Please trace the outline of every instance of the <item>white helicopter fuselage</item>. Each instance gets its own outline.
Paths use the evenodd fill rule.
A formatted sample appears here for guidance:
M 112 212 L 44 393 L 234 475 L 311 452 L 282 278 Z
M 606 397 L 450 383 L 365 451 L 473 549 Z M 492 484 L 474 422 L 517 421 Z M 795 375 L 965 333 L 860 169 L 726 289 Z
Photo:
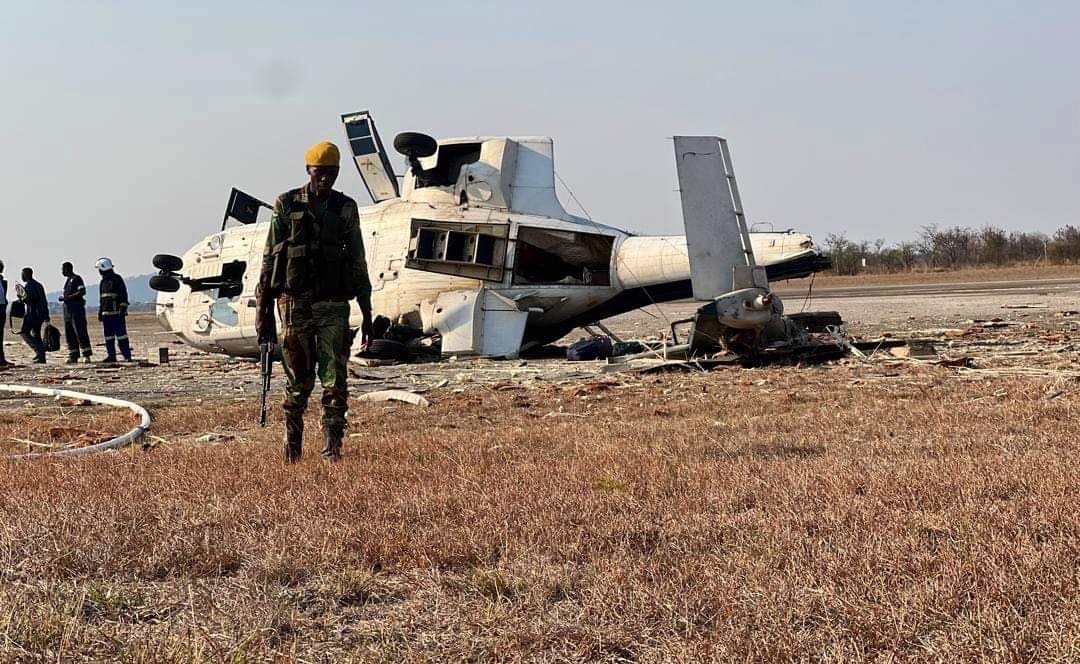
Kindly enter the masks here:
M 373 312 L 427 334 L 440 334 L 444 353 L 513 357 L 520 349 L 553 341 L 575 328 L 655 302 L 689 297 L 691 272 L 685 236 L 640 236 L 567 213 L 555 194 L 551 138 L 476 138 L 440 140 L 437 154 L 417 162 L 406 173 L 402 192 L 389 178 L 385 159 L 377 163 L 353 149 L 361 176 L 373 198 L 382 201 L 360 209 L 360 222 L 372 291 Z M 225 278 L 234 285 L 217 289 L 193 289 L 187 282 L 176 291 L 158 293 L 158 314 L 161 324 L 188 344 L 205 351 L 240 356 L 256 356 L 259 350 L 255 332 L 255 294 L 269 223 L 263 222 L 228 228 L 207 237 L 181 257 L 188 280 Z M 757 265 L 781 264 L 820 257 L 808 235 L 790 231 L 750 234 Z M 381 149 L 373 123 L 364 125 L 362 138 Z M 351 325 L 359 327 L 361 320 L 358 305 L 352 304 Z
M 610 273 L 613 277 L 608 285 L 515 284 L 512 264 L 497 289 L 507 297 L 535 297 L 527 324 L 538 337 L 549 336 L 624 292 L 637 291 L 641 297 L 593 321 L 630 310 L 649 302 L 642 289 L 655 288 L 651 301 L 661 302 L 689 297 L 690 268 L 685 236 L 638 236 L 583 220 L 570 222 L 519 215 L 502 215 L 512 240 L 522 227 L 607 235 L 613 239 Z M 189 277 L 204 278 L 220 275 L 224 265 L 244 263 L 240 293 L 220 296 L 217 290 L 194 291 L 184 285 L 179 292 L 158 294 L 157 309 L 160 324 L 188 344 L 203 351 L 238 356 L 256 356 L 259 350 L 255 332 L 255 294 L 269 222 L 231 228 L 205 237 L 182 256 Z M 486 284 L 480 280 L 407 268 L 410 224 L 417 203 L 390 201 L 361 209 L 361 223 L 370 278 L 374 313 L 415 325 L 418 316 L 444 293 L 475 290 Z M 814 252 L 809 235 L 789 231 L 750 234 L 758 264 L 768 266 Z M 487 212 L 435 213 L 424 204 L 424 216 L 435 220 L 492 222 Z M 350 324 L 358 328 L 362 319 L 357 305 L 353 303 Z

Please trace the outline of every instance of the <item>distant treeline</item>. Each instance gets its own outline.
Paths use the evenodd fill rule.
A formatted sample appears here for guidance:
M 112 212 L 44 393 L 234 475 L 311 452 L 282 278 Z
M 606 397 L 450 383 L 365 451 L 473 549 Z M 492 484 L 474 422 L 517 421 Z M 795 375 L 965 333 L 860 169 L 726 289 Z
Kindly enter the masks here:
M 844 275 L 899 272 L 915 270 L 948 270 L 972 267 L 1004 266 L 1018 264 L 1066 264 L 1080 262 L 1080 228 L 1069 225 L 1059 229 L 1051 236 L 1035 232 L 1009 232 L 991 226 L 975 229 L 962 227 L 940 228 L 936 225 L 924 226 L 917 240 L 888 245 L 884 239 L 859 242 L 848 240 L 844 234 L 831 234 L 826 237 L 825 250 L 833 259 L 833 273 Z

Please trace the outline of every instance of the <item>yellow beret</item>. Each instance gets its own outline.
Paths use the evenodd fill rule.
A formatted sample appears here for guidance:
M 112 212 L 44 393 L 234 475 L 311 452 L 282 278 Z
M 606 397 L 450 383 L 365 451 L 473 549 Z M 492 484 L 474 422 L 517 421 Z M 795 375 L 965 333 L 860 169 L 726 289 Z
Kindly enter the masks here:
M 336 145 L 330 142 L 320 142 L 310 147 L 305 154 L 305 162 L 307 166 L 339 166 L 340 162 L 340 152 Z

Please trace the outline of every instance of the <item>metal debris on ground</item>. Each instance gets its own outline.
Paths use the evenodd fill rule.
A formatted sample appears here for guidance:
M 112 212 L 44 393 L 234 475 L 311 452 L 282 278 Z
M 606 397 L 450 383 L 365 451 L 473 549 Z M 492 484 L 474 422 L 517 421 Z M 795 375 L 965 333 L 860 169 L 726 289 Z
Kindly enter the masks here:
M 364 402 L 377 402 L 396 401 L 410 404 L 425 407 L 430 405 L 429 401 L 421 395 L 415 393 L 402 390 L 381 390 L 383 391 L 371 392 L 361 395 L 358 400 Z

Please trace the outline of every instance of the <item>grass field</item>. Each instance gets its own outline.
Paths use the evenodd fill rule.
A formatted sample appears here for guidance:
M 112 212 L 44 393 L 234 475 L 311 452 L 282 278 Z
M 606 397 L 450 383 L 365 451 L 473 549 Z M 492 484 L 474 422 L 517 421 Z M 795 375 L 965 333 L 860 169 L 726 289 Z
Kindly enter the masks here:
M 138 418 L 128 411 L 86 404 L 77 404 L 68 399 L 58 403 L 48 399 L 27 397 L 30 407 L 16 412 L 0 412 L 0 455 L 53 452 L 66 447 L 84 447 L 105 441 L 128 431 L 139 423 Z
M 147 453 L 135 449 L 85 459 L 0 463 L 0 660 L 114 659 L 133 662 L 366 661 L 1077 661 L 1080 656 L 1080 473 L 1076 383 L 1037 378 L 960 379 L 941 366 L 877 371 L 838 366 L 807 369 L 723 370 L 704 375 L 611 379 L 528 391 L 516 386 L 433 395 L 431 408 L 355 404 L 345 461 L 332 467 L 318 461 L 312 434 L 305 461 L 289 468 L 276 456 L 279 430 L 254 427 L 255 403 L 208 414 L 205 407 L 158 408 L 153 433 L 166 440 Z M 190 443 L 210 431 L 214 443 Z

